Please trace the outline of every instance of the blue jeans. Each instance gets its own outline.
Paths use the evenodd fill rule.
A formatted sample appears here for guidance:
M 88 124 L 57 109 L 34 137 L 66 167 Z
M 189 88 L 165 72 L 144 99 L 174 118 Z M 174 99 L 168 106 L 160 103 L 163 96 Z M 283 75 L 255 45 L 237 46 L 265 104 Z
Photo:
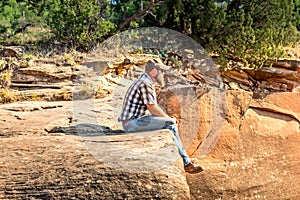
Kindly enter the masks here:
M 144 131 L 151 130 L 168 129 L 172 131 L 174 138 L 174 140 L 178 148 L 180 156 L 182 157 L 184 166 L 188 165 L 190 163 L 190 159 L 185 150 L 178 133 L 178 127 L 175 121 L 174 121 L 170 118 L 160 117 L 156 117 L 149 115 L 151 116 L 146 116 L 139 118 L 133 119 L 123 123 L 123 128 L 125 132 L 129 132 Z

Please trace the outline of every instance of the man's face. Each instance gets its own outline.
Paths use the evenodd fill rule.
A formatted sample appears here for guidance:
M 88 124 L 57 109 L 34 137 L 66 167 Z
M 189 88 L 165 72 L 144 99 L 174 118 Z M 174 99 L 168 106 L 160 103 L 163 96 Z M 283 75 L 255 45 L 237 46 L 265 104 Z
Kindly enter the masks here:
M 161 75 L 161 70 L 158 68 L 154 68 L 155 72 L 154 71 L 154 76 L 156 79 L 159 75 L 160 73 Z
M 157 70 L 155 71 L 157 71 L 155 76 L 156 82 L 160 84 L 162 88 L 163 86 L 164 88 L 165 83 L 164 80 L 164 76 L 162 70 L 154 68 Z

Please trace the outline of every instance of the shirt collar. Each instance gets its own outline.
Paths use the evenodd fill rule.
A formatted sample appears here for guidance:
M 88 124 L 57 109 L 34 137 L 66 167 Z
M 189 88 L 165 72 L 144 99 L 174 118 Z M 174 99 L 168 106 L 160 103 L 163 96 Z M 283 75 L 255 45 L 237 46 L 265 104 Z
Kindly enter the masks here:
M 143 73 L 140 77 L 140 79 L 147 79 L 153 84 L 154 83 L 151 78 L 147 73 Z

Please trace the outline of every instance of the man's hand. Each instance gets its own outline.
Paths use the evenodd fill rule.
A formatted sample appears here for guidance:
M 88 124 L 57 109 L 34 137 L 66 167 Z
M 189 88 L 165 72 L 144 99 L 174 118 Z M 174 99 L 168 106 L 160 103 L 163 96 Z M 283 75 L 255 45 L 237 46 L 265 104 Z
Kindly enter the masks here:
M 160 94 L 161 90 L 161 85 L 157 83 L 155 83 L 155 87 L 156 95 L 158 96 Z
M 178 125 L 180 121 L 178 118 L 172 117 L 173 120 L 174 118 L 177 125 Z
M 173 120 L 174 118 L 174 122 L 178 125 L 180 121 L 177 115 L 169 115 Z

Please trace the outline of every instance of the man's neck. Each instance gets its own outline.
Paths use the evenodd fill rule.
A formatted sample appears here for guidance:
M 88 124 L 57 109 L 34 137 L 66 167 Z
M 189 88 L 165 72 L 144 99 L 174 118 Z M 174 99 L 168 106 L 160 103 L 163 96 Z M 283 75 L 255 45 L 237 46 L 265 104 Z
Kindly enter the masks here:
M 152 81 L 153 83 L 156 82 L 156 78 L 154 77 L 153 76 L 151 73 L 147 73 L 146 71 L 146 73 Z
M 152 75 L 146 72 L 142 75 L 146 75 L 144 76 L 146 77 L 152 81 L 154 83 L 156 80 L 151 76 Z

